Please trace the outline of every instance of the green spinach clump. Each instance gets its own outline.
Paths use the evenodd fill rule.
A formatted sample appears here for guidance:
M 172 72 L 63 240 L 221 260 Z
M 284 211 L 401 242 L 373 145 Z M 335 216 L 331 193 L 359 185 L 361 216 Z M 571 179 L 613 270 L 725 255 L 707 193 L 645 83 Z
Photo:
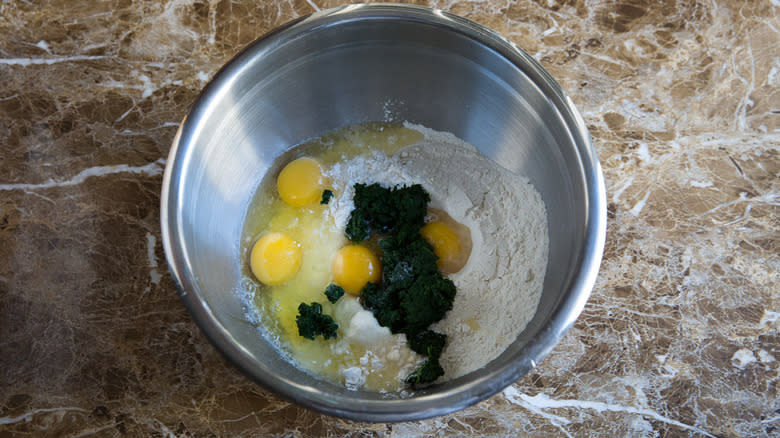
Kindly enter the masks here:
M 392 235 L 403 241 L 409 241 L 419 235 L 419 229 L 423 226 L 430 197 L 421 185 L 417 184 L 411 186 L 398 188 L 385 188 L 377 184 L 354 184 L 354 206 L 345 230 L 347 237 L 354 243 L 359 243 L 368 238 L 372 230 L 383 235 Z
M 397 188 L 384 188 L 377 184 L 368 185 L 355 184 L 354 206 L 346 230 L 347 237 L 355 243 L 367 239 L 372 231 L 384 237 L 378 244 L 383 251 L 381 284 L 368 283 L 361 292 L 361 304 L 373 313 L 380 324 L 389 328 L 394 333 L 405 333 L 411 350 L 428 357 L 424 365 L 407 378 L 406 382 L 416 386 L 432 382 L 445 373 L 439 361 L 447 336 L 428 329 L 430 325 L 442 319 L 452 306 L 456 292 L 453 282 L 442 275 L 436 264 L 438 259 L 431 245 L 423 239 L 419 231 L 424 223 L 430 196 L 419 184 Z
M 329 189 L 325 189 L 322 194 L 320 204 L 325 205 L 329 203 L 333 196 L 333 192 Z
M 335 284 L 331 284 L 325 289 L 324 293 L 330 302 L 335 304 L 345 293 L 345 290 L 341 287 Z
M 322 313 L 322 304 L 313 301 L 311 304 L 301 303 L 298 308 L 299 313 L 296 318 L 296 322 L 299 330 L 299 335 L 308 339 L 314 340 L 317 335 L 322 335 L 324 339 L 337 338 L 337 333 L 338 325 L 331 316 Z

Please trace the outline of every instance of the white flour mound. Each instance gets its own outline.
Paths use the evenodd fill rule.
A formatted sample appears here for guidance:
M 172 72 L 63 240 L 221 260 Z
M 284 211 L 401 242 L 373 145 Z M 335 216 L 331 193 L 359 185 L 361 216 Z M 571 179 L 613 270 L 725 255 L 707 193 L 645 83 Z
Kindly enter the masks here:
M 328 214 L 335 219 L 336 227 L 343 230 L 353 206 L 353 183 L 379 183 L 386 187 L 419 183 L 431 194 L 431 206 L 444 210 L 455 220 L 469 227 L 473 243 L 472 253 L 463 269 L 450 277 L 458 288 L 453 307 L 443 320 L 432 326 L 433 330 L 447 335 L 447 343 L 440 360 L 445 372 L 444 379 L 453 379 L 482 367 L 500 355 L 525 327 L 534 315 L 541 295 L 548 257 L 548 237 L 546 209 L 541 197 L 527 179 L 507 171 L 485 157 L 473 146 L 448 133 L 438 132 L 418 125 L 406 124 L 407 128 L 418 130 L 425 136 L 421 142 L 403 149 L 391 157 L 378 152 L 334 165 L 327 174 L 340 177 L 333 179 L 336 196 L 329 203 Z
M 500 355 L 515 339 L 533 317 L 540 299 L 547 265 L 549 244 L 546 209 L 541 197 L 527 179 L 507 171 L 478 152 L 475 147 L 448 133 L 437 132 L 417 125 L 407 125 L 425 134 L 423 142 L 405 149 L 399 156 L 401 164 L 410 174 L 420 176 L 419 182 L 431 193 L 432 206 L 444 209 L 453 219 L 470 227 L 473 247 L 468 263 L 461 271 L 450 276 L 457 288 L 453 309 L 432 329 L 447 335 L 447 343 L 440 360 L 447 379 L 453 379 L 480 368 Z

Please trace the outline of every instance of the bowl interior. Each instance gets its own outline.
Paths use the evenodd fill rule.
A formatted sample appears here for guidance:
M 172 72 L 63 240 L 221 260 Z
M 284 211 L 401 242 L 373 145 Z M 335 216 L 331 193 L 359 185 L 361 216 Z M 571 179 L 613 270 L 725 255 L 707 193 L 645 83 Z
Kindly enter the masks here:
M 388 421 L 427 417 L 460 409 L 495 393 L 524 374 L 548 353 L 579 313 L 592 285 L 594 248 L 597 266 L 600 255 L 594 214 L 604 207 L 597 202 L 600 170 L 579 116 L 555 83 L 532 59 L 497 35 L 466 20 L 421 8 L 378 6 L 332 10 L 292 24 L 252 44 L 215 76 L 183 123 L 173 147 L 166 174 L 162 208 L 165 250 L 185 303 L 204 333 L 243 371 L 281 396 L 327 413 L 359 419 Z M 547 207 L 550 251 L 543 294 L 535 317 L 510 348 L 484 369 L 414 394 L 407 400 L 370 392 L 350 391 L 308 375 L 290 364 L 247 322 L 240 301 L 233 292 L 240 285 L 240 238 L 246 209 L 258 185 L 276 157 L 302 141 L 348 125 L 381 120 L 408 121 L 457 135 L 505 168 L 529 178 L 541 195 Z

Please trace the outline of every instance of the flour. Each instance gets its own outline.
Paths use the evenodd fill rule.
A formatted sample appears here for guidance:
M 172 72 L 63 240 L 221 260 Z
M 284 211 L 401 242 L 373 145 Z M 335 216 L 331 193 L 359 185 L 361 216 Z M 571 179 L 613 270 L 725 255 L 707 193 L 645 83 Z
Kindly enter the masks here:
M 534 315 L 541 295 L 548 255 L 548 242 L 546 210 L 539 194 L 527 180 L 500 167 L 480 154 L 473 146 L 448 133 L 437 132 L 420 126 L 407 124 L 407 128 L 418 130 L 425 136 L 421 142 L 403 149 L 390 157 L 378 151 L 333 165 L 326 173 L 333 182 L 335 195 L 326 211 L 339 229 L 344 229 L 353 206 L 354 183 L 378 183 L 386 187 L 419 183 L 431 194 L 431 206 L 445 211 L 455 220 L 469 227 L 473 243 L 471 256 L 462 270 L 450 276 L 458 290 L 451 312 L 431 328 L 448 336 L 440 362 L 445 371 L 444 379 L 453 379 L 480 368 L 500 355 L 525 327 Z M 370 320 L 370 315 L 361 314 L 355 321 L 356 327 L 370 328 L 372 340 L 376 342 L 384 336 Z M 342 372 L 349 386 L 358 386 L 364 380 L 366 370 L 353 367 Z M 411 362 L 414 353 L 399 344 L 395 338 L 393 355 L 400 354 Z M 360 331 L 356 328 L 348 333 L 357 338 Z
M 411 350 L 407 344 L 406 336 L 402 334 L 393 335 L 388 328 L 380 326 L 376 319 L 370 311 L 364 309 L 353 297 L 346 295 L 337 302 L 332 317 L 339 323 L 342 328 L 344 336 L 330 343 L 331 352 L 336 356 L 342 356 L 354 346 L 361 346 L 365 348 L 365 352 L 358 358 L 357 364 L 353 363 L 342 365 L 340 371 L 346 387 L 350 389 L 360 389 L 365 386 L 370 375 L 385 372 L 396 382 L 400 382 L 423 363 L 424 358 Z
M 417 126 L 409 126 L 422 132 L 426 138 L 420 143 L 405 149 L 399 156 L 399 162 L 409 173 L 421 176 L 420 183 L 431 193 L 432 205 L 448 212 L 455 220 L 468 226 L 472 231 L 473 248 L 468 262 L 461 271 L 450 276 L 457 288 L 453 309 L 432 328 L 449 336 L 441 360 L 446 379 L 456 378 L 482 367 L 500 355 L 516 338 L 534 316 L 541 295 L 548 257 L 548 238 L 546 208 L 540 196 L 527 179 L 503 169 L 479 153 L 474 147 L 452 135 Z

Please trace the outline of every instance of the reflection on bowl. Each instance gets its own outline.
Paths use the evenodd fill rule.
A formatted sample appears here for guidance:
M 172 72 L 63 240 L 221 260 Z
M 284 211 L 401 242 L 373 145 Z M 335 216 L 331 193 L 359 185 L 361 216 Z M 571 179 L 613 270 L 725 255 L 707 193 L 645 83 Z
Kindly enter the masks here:
M 165 252 L 183 301 L 197 324 L 227 358 L 255 381 L 282 397 L 327 414 L 372 421 L 399 421 L 425 418 L 465 408 L 497 392 L 523 376 L 548 354 L 579 315 L 595 282 L 605 239 L 606 205 L 602 173 L 584 123 L 567 96 L 537 62 L 507 40 L 477 24 L 452 15 L 422 7 L 380 4 L 348 6 L 318 13 L 285 26 L 254 42 L 225 66 L 207 86 L 176 134 L 166 169 L 161 204 L 161 220 Z M 245 318 L 240 299 L 233 292 L 241 283 L 240 237 L 247 206 L 274 159 L 296 144 L 341 127 L 379 120 L 407 121 L 451 133 L 477 147 L 486 156 L 507 169 L 529 179 L 541 195 L 548 211 L 549 259 L 541 300 L 532 321 L 504 353 L 484 367 L 458 378 L 415 391 L 405 397 L 366 391 L 353 391 L 315 377 L 290 364 Z

